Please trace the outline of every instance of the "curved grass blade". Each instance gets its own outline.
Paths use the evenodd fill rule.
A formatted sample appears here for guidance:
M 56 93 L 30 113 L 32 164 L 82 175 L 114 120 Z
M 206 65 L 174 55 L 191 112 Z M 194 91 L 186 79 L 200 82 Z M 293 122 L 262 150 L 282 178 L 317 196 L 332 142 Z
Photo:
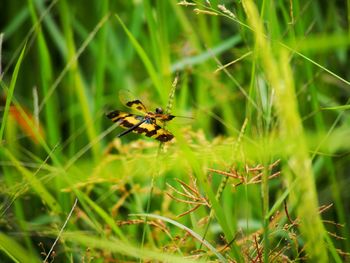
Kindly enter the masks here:
M 187 232 L 193 237 L 203 244 L 206 247 L 214 254 L 216 255 L 220 262 L 226 262 L 227 260 L 218 252 L 216 248 L 215 248 L 207 241 L 201 236 L 189 228 L 169 218 L 157 215 L 151 214 L 130 214 L 129 216 L 147 217 L 151 218 L 155 218 L 172 224 Z

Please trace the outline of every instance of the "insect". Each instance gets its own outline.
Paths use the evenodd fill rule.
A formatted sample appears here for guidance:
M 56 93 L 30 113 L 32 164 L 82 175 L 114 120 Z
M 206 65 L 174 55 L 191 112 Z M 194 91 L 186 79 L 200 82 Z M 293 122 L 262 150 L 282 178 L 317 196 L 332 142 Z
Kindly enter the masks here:
M 144 105 L 140 100 L 134 100 L 126 103 L 126 106 L 143 114 L 142 115 L 138 115 L 116 110 L 115 110 L 105 115 L 114 122 L 119 123 L 120 126 L 126 130 L 119 134 L 118 137 L 120 137 L 129 133 L 132 132 L 145 135 L 145 136 L 150 137 L 162 142 L 166 142 L 173 139 L 174 135 L 167 130 L 161 127 L 165 122 L 172 120 L 175 116 L 168 114 L 164 114 L 162 108 L 156 108 L 155 112 L 149 112 Z

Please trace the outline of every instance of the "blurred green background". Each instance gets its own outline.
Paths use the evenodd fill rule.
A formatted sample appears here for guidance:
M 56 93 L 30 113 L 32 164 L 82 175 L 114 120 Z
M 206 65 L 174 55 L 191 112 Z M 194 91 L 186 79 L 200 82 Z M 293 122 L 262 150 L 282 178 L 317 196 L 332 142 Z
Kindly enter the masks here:
M 178 1 L 172 0 L 144 1 L 53 1 L 0 1 L 1 85 L 0 175 L 1 185 L 0 262 L 36 262 L 45 260 L 60 262 L 192 261 L 282 262 L 293 261 L 340 262 L 349 260 L 349 173 L 350 125 L 349 116 L 350 72 L 349 68 L 350 16 L 350 1 Z M 141 101 L 152 111 L 157 107 L 169 108 L 177 117 L 166 126 L 175 136 L 175 140 L 164 145 L 150 138 L 133 134 L 115 138 L 122 130 L 104 116 L 111 109 L 125 110 L 119 95 L 124 89 Z

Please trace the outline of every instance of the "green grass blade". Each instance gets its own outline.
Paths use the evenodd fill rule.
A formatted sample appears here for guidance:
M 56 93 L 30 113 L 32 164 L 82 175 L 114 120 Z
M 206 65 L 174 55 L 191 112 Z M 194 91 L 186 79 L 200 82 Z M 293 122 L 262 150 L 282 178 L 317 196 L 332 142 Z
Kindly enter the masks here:
M 0 131 L 0 142 L 2 141 L 4 133 L 6 123 L 7 123 L 8 116 L 9 114 L 10 106 L 12 99 L 16 82 L 21 64 L 25 53 L 26 45 L 25 45 L 22 50 L 18 60 L 17 61 L 14 71 L 12 75 L 12 80 L 11 78 L 10 86 L 7 93 L 6 102 L 3 116 Z
M 288 56 L 285 50 L 274 50 L 273 54 L 271 45 L 265 37 L 263 25 L 256 7 L 252 1 L 248 0 L 243 2 L 251 26 L 255 35 L 255 40 L 258 47 L 261 61 L 270 84 L 276 91 L 276 97 L 275 106 L 277 110 L 280 124 L 283 128 L 283 136 L 289 143 L 288 149 L 285 149 L 288 155 L 289 163 L 288 172 L 289 188 L 296 180 L 295 187 L 290 192 L 291 198 L 294 204 L 297 205 L 297 213 L 301 221 L 301 231 L 306 244 L 306 250 L 312 260 L 319 262 L 328 262 L 328 257 L 324 237 L 327 234 L 324 229 L 321 218 L 318 212 L 318 203 L 316 190 L 311 167 L 311 162 L 309 157 L 301 121 L 297 108 L 294 84 L 291 70 L 289 64 Z
M 20 173 L 23 177 L 33 189 L 42 200 L 50 209 L 50 210 L 56 214 L 59 214 L 62 210 L 59 203 L 57 201 L 49 192 L 43 184 L 36 176 L 36 174 L 34 174 L 24 167 L 9 150 L 3 148 L 2 153 L 2 154 L 8 158 L 14 165 L 15 167 Z
M 41 81 L 41 87 L 43 91 L 43 94 L 47 95 L 49 88 L 53 81 L 53 68 L 51 58 L 51 54 L 44 34 L 41 27 L 41 21 L 38 17 L 36 13 L 35 6 L 33 0 L 29 0 L 28 4 L 32 19 L 37 35 L 39 59 L 41 71 L 42 71 L 40 75 Z M 59 141 L 60 135 L 60 130 L 58 127 L 58 123 L 56 119 L 56 114 L 58 111 L 57 99 L 54 95 L 47 102 L 45 106 L 45 118 L 47 126 L 46 130 L 48 135 L 48 144 L 51 146 L 55 145 Z
M 115 16 L 117 20 L 120 24 L 127 35 L 131 42 L 141 59 L 144 64 L 147 71 L 162 101 L 163 104 L 166 100 L 166 93 L 163 92 L 163 88 L 157 72 L 149 57 L 147 55 L 146 51 L 144 50 L 140 44 L 134 37 L 131 33 L 118 15 L 115 15 Z
M 92 111 L 89 101 L 88 91 L 85 85 L 80 73 L 78 61 L 75 59 L 78 52 L 76 50 L 74 40 L 74 33 L 71 26 L 72 22 L 72 18 L 70 17 L 69 8 L 67 1 L 63 0 L 59 3 L 60 8 L 60 12 L 63 23 L 64 32 L 68 53 L 67 61 L 71 62 L 69 74 L 71 84 L 74 88 L 75 92 L 82 114 L 84 120 L 87 127 L 87 132 L 90 142 L 95 138 L 97 133 L 95 127 L 92 116 L 93 116 Z M 92 151 L 97 160 L 100 152 L 100 143 L 93 144 Z M 96 31 L 102 26 L 99 23 L 89 37 L 89 38 L 96 34 Z M 102 21 L 106 21 L 107 16 L 102 18 Z
M 189 228 L 169 218 L 157 215 L 151 214 L 130 214 L 130 216 L 146 217 L 158 219 L 172 224 L 183 230 L 188 233 L 193 237 L 199 242 L 203 244 L 206 247 L 214 254 L 215 254 L 219 262 L 226 262 L 226 260 L 211 244 L 198 234 L 193 231 Z
M 199 262 L 196 260 L 192 260 L 172 255 L 171 254 L 158 251 L 153 251 L 149 249 L 141 249 L 129 244 L 125 242 L 112 237 L 108 239 L 86 234 L 79 232 L 70 232 L 62 234 L 64 238 L 76 244 L 80 244 L 84 245 L 90 249 L 92 248 L 115 253 L 118 253 L 117 259 L 123 259 L 122 255 L 136 259 L 144 259 L 144 261 L 159 262 L 189 263 Z M 130 258 L 128 258 L 124 261 L 130 261 Z M 199 260 L 200 263 L 205 261 Z
M 0 250 L 7 254 L 10 259 L 14 262 L 22 263 L 23 262 L 40 262 L 39 258 L 37 256 L 30 253 L 26 250 L 17 242 L 11 237 L 3 233 L 0 233 Z

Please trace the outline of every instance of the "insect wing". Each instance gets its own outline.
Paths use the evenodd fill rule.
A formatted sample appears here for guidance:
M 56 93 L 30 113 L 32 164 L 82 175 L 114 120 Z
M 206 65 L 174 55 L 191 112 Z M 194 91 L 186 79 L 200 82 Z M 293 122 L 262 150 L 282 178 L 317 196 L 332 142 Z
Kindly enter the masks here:
M 123 89 L 119 91 L 119 98 L 122 103 L 128 107 L 143 114 L 147 114 L 147 110 L 143 103 L 140 100 L 136 99 L 135 98 L 129 90 L 127 90 Z
M 127 134 L 131 132 L 138 132 L 134 130 L 136 129 L 146 121 L 146 119 L 142 119 L 144 120 L 141 120 L 136 124 L 126 130 L 116 136 L 118 137 L 122 137 L 122 136 Z
M 134 132 L 145 135 L 145 136 L 153 138 L 162 142 L 166 142 L 172 140 L 174 136 L 168 131 L 162 128 L 158 125 L 148 120 L 144 122 L 136 128 L 135 127 Z
M 140 100 L 134 100 L 132 101 L 128 101 L 125 105 L 130 108 L 137 111 L 142 113 L 145 114 L 147 113 L 147 109 L 146 108 Z
M 115 110 L 105 115 L 114 122 L 118 123 L 122 128 L 128 129 L 141 122 L 145 118 L 142 116 L 136 115 L 121 111 L 117 110 Z

